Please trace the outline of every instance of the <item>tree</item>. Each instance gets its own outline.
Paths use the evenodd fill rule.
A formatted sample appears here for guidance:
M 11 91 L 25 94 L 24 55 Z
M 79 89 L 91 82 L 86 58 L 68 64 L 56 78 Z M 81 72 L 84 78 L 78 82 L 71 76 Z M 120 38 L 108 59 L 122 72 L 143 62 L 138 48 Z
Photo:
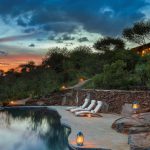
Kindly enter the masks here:
M 4 71 L 2 70 L 0 70 L 0 77 L 3 77 L 4 73 Z
M 102 39 L 101 39 L 97 41 L 94 45 L 94 48 L 101 51 L 105 52 L 106 51 L 121 50 L 125 48 L 125 44 L 123 40 L 118 38 L 107 37 Z
M 129 78 L 127 70 L 124 68 L 126 68 L 126 64 L 125 62 L 121 60 L 117 60 L 117 61 L 109 65 L 108 64 L 104 66 L 103 73 L 99 74 L 100 75 L 95 76 L 94 80 L 94 84 L 96 88 L 114 89 L 126 89 L 128 85 L 128 78 Z
M 21 70 L 21 72 L 29 72 L 33 70 L 34 68 L 35 70 L 35 62 L 31 61 L 30 60 L 27 64 L 23 64 L 19 65 L 19 67 Z
M 43 60 L 42 65 L 46 68 L 52 68 L 50 69 L 57 71 L 55 72 L 59 72 L 58 73 L 63 71 L 63 66 L 64 62 L 68 57 L 68 53 L 66 48 L 62 48 L 62 49 L 57 47 L 55 48 L 53 48 L 48 51 L 50 52 L 48 52 Z
M 134 24 L 133 27 L 124 29 L 123 32 L 123 37 L 129 41 L 134 43 L 142 45 L 147 43 L 148 41 L 149 39 L 150 41 L 150 20 L 146 21 L 141 21 Z
M 85 46 L 81 46 L 74 48 L 72 52 L 70 52 L 70 59 L 73 65 L 74 69 L 79 69 L 79 70 L 84 67 L 85 67 L 87 58 L 89 58 L 90 55 L 91 57 L 91 49 L 89 47 Z

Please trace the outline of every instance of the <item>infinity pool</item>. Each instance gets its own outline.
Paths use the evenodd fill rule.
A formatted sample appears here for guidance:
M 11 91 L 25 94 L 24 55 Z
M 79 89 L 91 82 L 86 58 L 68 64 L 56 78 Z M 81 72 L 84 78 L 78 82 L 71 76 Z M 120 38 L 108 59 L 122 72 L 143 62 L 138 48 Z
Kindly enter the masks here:
M 21 108 L 17 107 L 19 108 L 7 108 L 3 110 L 0 110 L 0 150 L 68 150 L 68 136 L 70 132 L 70 129 L 61 124 L 59 114 L 54 110 L 50 110 L 47 108 L 32 108 L 34 107 L 26 108 Z

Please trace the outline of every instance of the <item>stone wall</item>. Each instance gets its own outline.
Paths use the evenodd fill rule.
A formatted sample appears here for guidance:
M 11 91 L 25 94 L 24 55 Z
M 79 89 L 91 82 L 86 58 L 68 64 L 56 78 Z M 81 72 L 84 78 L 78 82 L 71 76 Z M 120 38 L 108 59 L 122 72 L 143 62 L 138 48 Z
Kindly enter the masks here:
M 80 106 L 82 102 L 83 103 L 84 98 L 86 94 L 86 93 L 90 93 L 91 97 L 91 99 L 99 100 L 104 101 L 109 104 L 109 112 L 120 113 L 122 109 L 122 105 L 124 105 L 126 103 L 131 103 L 135 100 L 138 100 L 140 102 L 141 108 L 145 109 L 146 108 L 150 108 L 150 91 L 134 91 L 116 90 L 99 90 L 83 89 L 78 91 L 79 95 L 79 104 Z M 74 98 L 75 100 L 75 96 L 77 91 L 73 90 L 75 91 L 71 91 Z

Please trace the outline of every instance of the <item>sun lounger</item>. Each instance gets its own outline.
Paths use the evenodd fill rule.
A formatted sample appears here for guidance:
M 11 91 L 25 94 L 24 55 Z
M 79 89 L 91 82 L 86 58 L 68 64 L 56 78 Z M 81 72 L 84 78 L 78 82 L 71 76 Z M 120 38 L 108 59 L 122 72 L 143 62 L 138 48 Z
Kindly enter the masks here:
M 102 101 L 97 101 L 97 105 L 96 105 L 95 109 L 91 110 L 92 111 L 87 111 L 87 110 L 75 112 L 75 115 L 78 116 L 88 116 L 90 114 L 92 116 L 100 116 L 98 117 L 102 116 L 97 112 L 99 112 L 103 104 Z
M 78 108 L 82 108 L 83 109 L 87 107 L 89 103 L 90 99 L 89 98 L 85 98 L 84 102 L 82 106 L 78 106 L 77 108 L 77 106 L 71 107 L 67 107 L 66 110 L 69 111 L 72 109 Z
M 86 108 L 78 108 L 72 109 L 69 111 L 73 112 L 87 110 L 88 111 L 92 110 L 96 103 L 96 101 L 95 100 L 91 100 L 91 104 Z

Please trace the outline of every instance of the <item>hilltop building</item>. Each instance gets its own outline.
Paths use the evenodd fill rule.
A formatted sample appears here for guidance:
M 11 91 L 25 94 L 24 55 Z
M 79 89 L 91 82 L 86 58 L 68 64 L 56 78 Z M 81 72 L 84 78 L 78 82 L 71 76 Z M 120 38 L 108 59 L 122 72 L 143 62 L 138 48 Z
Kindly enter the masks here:
M 149 43 L 136 47 L 132 48 L 131 50 L 142 56 L 144 56 L 146 54 L 150 53 L 150 43 Z

